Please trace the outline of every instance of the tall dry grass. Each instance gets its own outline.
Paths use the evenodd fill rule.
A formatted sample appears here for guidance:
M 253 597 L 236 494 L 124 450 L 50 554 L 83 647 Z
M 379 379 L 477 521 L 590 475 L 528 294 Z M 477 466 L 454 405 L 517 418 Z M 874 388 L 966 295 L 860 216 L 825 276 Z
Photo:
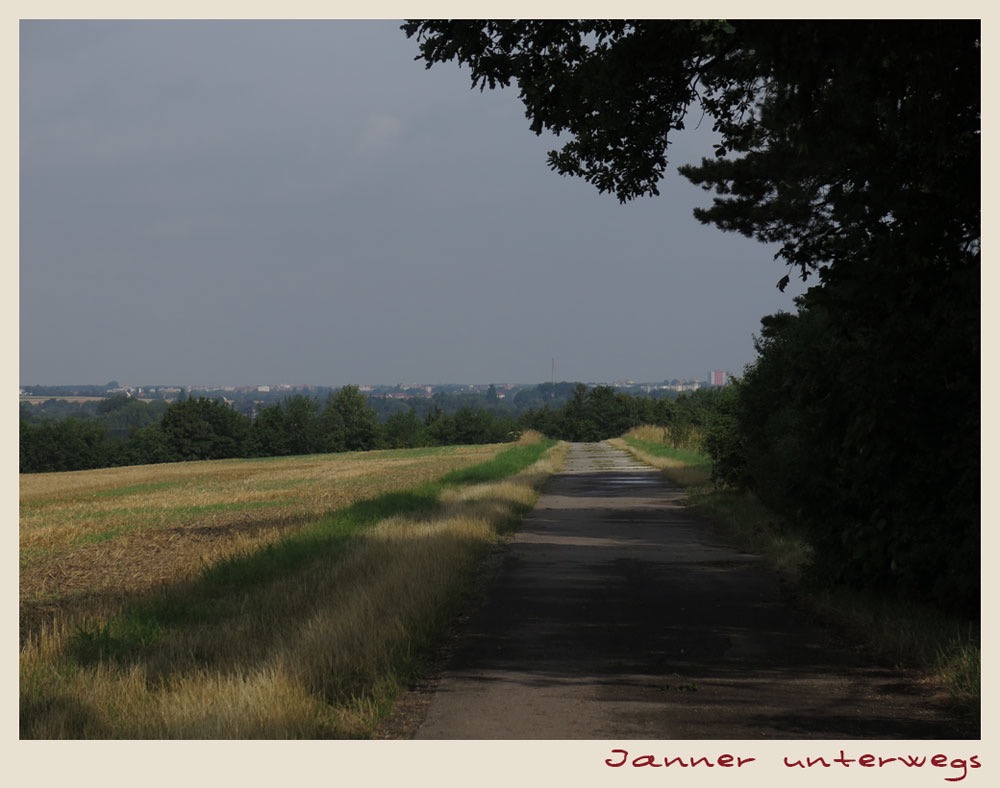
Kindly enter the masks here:
M 396 694 L 418 667 L 424 653 L 449 620 L 482 558 L 535 502 L 542 480 L 560 464 L 563 450 L 555 450 L 528 469 L 508 479 L 444 489 L 436 513 L 414 518 L 401 514 L 382 520 L 356 537 L 336 560 L 322 560 L 231 596 L 210 623 L 183 624 L 162 633 L 137 655 L 82 665 L 66 656 L 75 631 L 65 623 L 28 642 L 21 654 L 22 738 L 309 738 L 369 736 Z
M 641 426 L 632 429 L 621 438 L 612 439 L 607 441 L 612 445 L 630 453 L 641 461 L 662 471 L 667 478 L 684 487 L 701 487 L 710 483 L 711 475 L 711 465 L 707 457 L 693 449 L 686 447 L 678 448 L 673 446 L 673 441 L 669 429 L 657 426 Z

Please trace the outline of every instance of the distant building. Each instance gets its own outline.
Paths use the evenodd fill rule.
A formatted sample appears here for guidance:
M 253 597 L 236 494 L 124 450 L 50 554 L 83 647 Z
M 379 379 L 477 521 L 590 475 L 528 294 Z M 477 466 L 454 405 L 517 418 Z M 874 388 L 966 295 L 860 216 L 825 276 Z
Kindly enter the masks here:
M 727 380 L 727 373 L 724 371 L 714 370 L 710 372 L 709 381 L 710 385 L 715 386 L 722 386 L 726 384 Z

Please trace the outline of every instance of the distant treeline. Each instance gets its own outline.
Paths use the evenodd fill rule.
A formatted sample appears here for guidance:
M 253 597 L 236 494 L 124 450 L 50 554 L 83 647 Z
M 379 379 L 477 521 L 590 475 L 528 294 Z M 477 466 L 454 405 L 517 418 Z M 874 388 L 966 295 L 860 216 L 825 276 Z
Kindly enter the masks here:
M 223 389 L 158 386 L 123 388 L 115 380 L 103 385 L 27 385 L 22 388 L 22 404 L 32 404 L 34 408 L 22 409 L 22 418 L 35 424 L 42 416 L 95 415 L 98 401 L 124 394 L 152 403 L 168 404 L 182 398 L 206 397 L 213 399 L 223 398 L 235 410 L 253 418 L 265 406 L 279 403 L 298 394 L 324 401 L 340 387 L 308 385 Z M 571 398 L 576 382 L 477 386 L 457 384 L 436 384 L 430 387 L 397 385 L 360 388 L 382 420 L 391 415 L 414 409 L 421 418 L 436 409 L 451 413 L 465 406 L 502 411 L 516 417 L 537 406 L 562 404 Z M 676 397 L 678 393 L 707 385 L 706 381 L 672 379 L 652 384 L 623 383 L 614 385 L 615 390 L 643 397 Z
M 356 385 L 342 388 L 322 399 L 297 393 L 247 416 L 222 400 L 202 397 L 149 404 L 121 394 L 98 402 L 94 415 L 20 421 L 20 467 L 22 472 L 65 471 L 123 465 L 512 441 L 528 428 L 568 441 L 595 441 L 618 436 L 639 425 L 662 425 L 664 441 L 678 448 L 701 450 L 710 456 L 716 484 L 756 495 L 777 515 L 806 533 L 815 550 L 810 576 L 822 585 L 870 588 L 971 616 L 979 614 L 978 445 L 974 411 L 964 415 L 970 428 L 960 435 L 943 435 L 932 420 L 914 420 L 912 413 L 945 413 L 962 405 L 963 399 L 916 402 L 927 394 L 920 386 L 884 388 L 871 396 L 859 381 L 850 392 L 838 390 L 836 369 L 812 361 L 820 340 L 811 312 L 765 318 L 756 361 L 731 385 L 658 398 L 628 394 L 607 386 L 544 384 L 534 391 L 528 408 L 516 416 L 499 398 L 468 394 L 415 401 L 386 415 Z M 818 408 L 823 390 L 840 393 L 842 419 L 833 419 Z M 859 434 L 852 423 L 868 412 L 880 415 L 879 427 Z M 958 441 L 969 450 L 959 455 L 946 451 L 945 440 Z M 891 408 L 905 396 L 915 400 L 910 407 Z
M 120 393 L 87 407 L 67 402 L 46 403 L 47 407 L 22 405 L 20 428 L 20 472 L 68 471 L 127 465 L 229 458 L 279 456 L 378 449 L 504 442 L 514 440 L 526 429 L 536 429 L 554 438 L 587 441 L 616 436 L 639 424 L 700 423 L 713 395 L 709 389 L 673 398 L 638 397 L 616 391 L 610 386 L 588 387 L 581 383 L 556 383 L 520 392 L 515 402 L 504 402 L 493 389 L 482 394 L 442 394 L 406 402 L 366 396 L 357 386 L 348 386 L 327 395 L 325 399 L 297 394 L 261 408 L 250 417 L 220 399 L 200 397 L 169 403 L 162 401 L 145 402 Z

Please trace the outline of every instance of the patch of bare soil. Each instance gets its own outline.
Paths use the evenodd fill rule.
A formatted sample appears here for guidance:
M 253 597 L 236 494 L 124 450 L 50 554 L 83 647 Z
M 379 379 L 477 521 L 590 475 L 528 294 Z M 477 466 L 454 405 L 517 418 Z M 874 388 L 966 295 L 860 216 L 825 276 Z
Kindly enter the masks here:
M 34 562 L 20 572 L 20 642 L 41 631 L 59 617 L 72 621 L 84 616 L 103 616 L 119 607 L 124 601 L 192 578 L 212 563 L 273 543 L 301 524 L 301 520 L 265 522 L 247 519 L 214 525 L 171 526 L 120 536 L 111 541 L 85 545 Z

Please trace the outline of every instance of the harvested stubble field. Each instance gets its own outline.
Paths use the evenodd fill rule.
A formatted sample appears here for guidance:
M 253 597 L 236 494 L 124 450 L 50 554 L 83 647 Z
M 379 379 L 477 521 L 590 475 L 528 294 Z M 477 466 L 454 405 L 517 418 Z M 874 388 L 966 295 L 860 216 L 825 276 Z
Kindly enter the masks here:
M 482 462 L 496 455 L 502 446 L 490 445 L 402 451 L 384 451 L 263 459 L 180 463 L 74 472 L 20 475 L 20 595 L 21 641 L 51 625 L 58 616 L 65 623 L 110 614 L 127 598 L 187 579 L 221 559 L 259 549 L 300 526 L 357 501 L 431 481 L 453 470 Z
M 21 477 L 21 576 L 20 731 L 24 739 L 369 738 L 483 574 L 486 560 L 534 503 L 543 480 L 558 466 L 566 449 L 531 433 L 515 444 L 167 465 Z

